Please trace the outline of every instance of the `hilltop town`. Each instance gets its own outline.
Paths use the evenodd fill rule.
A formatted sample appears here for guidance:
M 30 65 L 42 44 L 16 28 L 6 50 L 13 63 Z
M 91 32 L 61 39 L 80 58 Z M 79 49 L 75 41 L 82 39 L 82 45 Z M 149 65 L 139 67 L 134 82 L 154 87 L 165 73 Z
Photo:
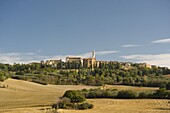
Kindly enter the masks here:
M 133 63 L 129 62 L 107 61 L 99 61 L 97 60 L 95 55 L 95 51 L 92 51 L 92 56 L 89 58 L 76 57 L 70 56 L 66 57 L 66 61 L 65 62 L 61 60 L 50 60 L 38 62 L 33 62 L 29 64 L 16 64 L 12 65 L 6 64 L 0 64 L 0 80 L 2 81 L 10 77 L 25 80 L 46 84 L 50 83 L 51 84 L 81 84 L 92 85 L 113 84 L 118 84 L 135 85 L 140 86 L 138 85 L 147 86 L 158 86 L 163 83 L 165 83 L 169 80 L 163 75 L 167 75 L 170 74 L 170 70 L 166 67 L 160 67 L 153 65 L 152 65 L 145 63 Z
M 128 70 L 133 68 L 132 64 L 133 65 L 135 63 L 127 62 L 109 61 L 101 61 L 97 60 L 95 55 L 95 51 L 93 49 L 91 57 L 87 58 L 78 57 L 74 56 L 70 56 L 66 57 L 66 58 L 65 62 L 60 59 L 61 60 L 51 60 L 41 61 L 40 64 L 45 65 L 51 66 L 52 67 L 56 67 L 56 68 L 61 66 L 61 64 L 66 63 L 74 64 L 78 66 L 78 68 L 90 68 L 92 69 L 97 68 L 101 65 L 110 64 L 108 63 L 114 64 L 119 63 L 123 66 L 121 68 L 125 70 Z M 145 63 L 136 63 L 139 67 L 152 68 L 158 68 L 158 66 Z M 35 62 L 31 63 L 30 64 L 30 65 L 33 64 L 37 63 Z M 71 67 L 72 69 L 74 68 L 78 69 L 75 67 Z M 63 67 L 64 69 L 64 66 Z

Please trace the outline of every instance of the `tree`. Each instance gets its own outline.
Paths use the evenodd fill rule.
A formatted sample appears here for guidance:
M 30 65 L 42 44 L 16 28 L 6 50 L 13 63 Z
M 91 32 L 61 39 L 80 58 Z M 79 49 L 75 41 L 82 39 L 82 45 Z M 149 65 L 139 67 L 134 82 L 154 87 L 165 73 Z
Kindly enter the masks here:
M 0 72 L 0 81 L 4 81 L 5 79 L 5 74 L 2 72 Z
M 137 95 L 134 91 L 130 90 L 122 90 L 121 92 L 120 90 L 117 96 L 117 98 L 126 99 L 133 99 L 137 97 Z
M 166 89 L 169 90 L 170 90 L 170 82 L 166 85 Z
M 63 96 L 64 97 L 70 98 L 71 100 L 71 102 L 83 102 L 87 99 L 85 97 L 81 92 L 73 90 L 69 90 L 65 92 Z

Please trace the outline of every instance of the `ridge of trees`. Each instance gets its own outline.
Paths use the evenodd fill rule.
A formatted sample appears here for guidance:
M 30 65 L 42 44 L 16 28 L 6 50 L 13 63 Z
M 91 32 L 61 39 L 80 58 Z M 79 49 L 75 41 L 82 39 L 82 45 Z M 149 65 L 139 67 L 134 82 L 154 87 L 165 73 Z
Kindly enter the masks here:
M 122 90 L 118 91 L 117 89 L 104 89 L 97 88 L 93 89 L 88 89 L 90 90 L 86 89 L 78 90 L 76 91 L 84 95 L 85 97 L 85 98 L 89 99 L 94 98 L 106 98 L 123 99 L 170 99 L 170 91 L 161 88 L 161 89 L 154 91 L 140 91 L 126 90 Z
M 157 87 L 161 86 L 163 87 L 170 82 L 170 79 L 164 77 L 163 75 L 165 75 L 170 74 L 170 69 L 169 69 L 165 67 L 155 67 L 149 68 L 140 66 L 140 65 L 135 63 L 131 63 L 132 68 L 128 69 L 123 69 L 123 64 L 119 62 L 110 62 L 107 64 L 100 64 L 99 67 L 95 67 L 93 70 L 90 68 L 85 68 L 81 66 L 81 64 L 74 62 L 70 63 L 66 62 L 61 62 L 63 63 L 60 63 L 56 66 L 52 66 L 38 63 L 24 64 L 16 64 L 12 65 L 6 64 L 0 64 L 0 81 L 2 81 L 10 77 L 17 79 L 20 79 L 34 82 L 46 85 L 47 84 L 64 84 L 68 85 L 71 84 L 71 85 L 75 84 L 96 85 L 111 84 L 109 85 L 118 84 L 128 85 L 139 86 L 148 86 Z

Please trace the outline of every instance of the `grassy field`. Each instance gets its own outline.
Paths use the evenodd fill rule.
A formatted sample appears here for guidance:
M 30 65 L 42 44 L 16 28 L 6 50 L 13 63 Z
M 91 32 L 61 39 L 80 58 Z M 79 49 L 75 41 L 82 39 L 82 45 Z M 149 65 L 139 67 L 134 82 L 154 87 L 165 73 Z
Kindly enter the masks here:
M 97 88 L 92 86 L 76 85 L 42 85 L 30 82 L 19 80 L 9 79 L 4 82 L 0 84 L 2 84 L 8 86 L 7 88 L 0 88 L 0 112 L 5 113 L 46 113 L 46 108 L 50 108 L 50 105 L 54 103 L 58 98 L 62 96 L 65 91 L 71 89 L 75 89 L 73 90 L 87 88 L 87 89 L 92 88 Z M 86 111 L 80 110 L 61 110 L 60 109 L 61 113 L 72 113 L 73 111 L 76 113 L 105 113 L 103 112 L 112 113 L 161 113 L 168 113 L 170 110 L 168 110 L 168 100 L 145 99 L 134 99 L 130 100 L 112 99 L 91 99 L 87 100 L 94 104 L 94 108 L 90 110 L 84 110 Z M 112 85 L 107 85 L 106 88 L 112 88 L 121 90 L 126 89 L 141 91 L 142 90 L 156 90 L 159 88 L 155 88 L 137 87 L 116 85 L 110 86 Z
M 50 105 L 55 102 L 58 98 L 59 97 L 61 97 L 66 90 L 72 89 L 76 90 L 84 88 L 94 88 L 91 86 L 84 86 L 78 85 L 80 86 L 72 85 L 42 85 L 30 82 L 19 80 L 9 79 L 4 82 L 0 84 L 7 85 L 8 85 L 8 88 L 0 88 L 0 112 L 3 112 L 12 110 L 18 108 L 38 107 L 46 106 Z
M 78 110 L 80 111 L 74 110 L 65 110 L 62 112 L 67 113 L 100 113 L 169 113 L 170 111 L 168 104 L 168 100 L 164 100 L 148 99 L 130 99 L 132 100 L 126 99 L 94 99 L 90 100 L 88 100 L 96 106 L 92 109 L 88 110 Z

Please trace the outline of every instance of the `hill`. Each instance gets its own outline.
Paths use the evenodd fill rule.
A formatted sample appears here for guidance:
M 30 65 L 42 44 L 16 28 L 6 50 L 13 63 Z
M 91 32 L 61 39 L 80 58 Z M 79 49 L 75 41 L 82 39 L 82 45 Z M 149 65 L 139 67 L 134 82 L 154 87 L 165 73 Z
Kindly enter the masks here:
M 87 88 L 87 89 L 92 88 L 96 88 L 97 86 L 74 85 L 42 85 L 30 82 L 19 80 L 12 79 L 8 79 L 0 84 L 8 86 L 7 88 L 0 88 L 0 98 L 0 108 L 0 112 L 5 113 L 46 113 L 46 108 L 50 108 L 51 104 L 55 103 L 55 102 L 59 96 L 60 98 L 66 90 L 75 89 L 73 90 Z M 93 109 L 85 111 L 76 111 L 74 110 L 75 113 L 92 113 L 96 112 L 101 113 L 106 112 L 111 113 L 115 110 L 115 113 L 126 113 L 134 111 L 137 113 L 139 112 L 142 113 L 146 112 L 147 113 L 158 112 L 168 113 L 168 100 L 162 100 L 150 99 L 132 100 L 112 99 L 91 99 L 87 100 L 94 104 L 95 107 Z M 158 88 L 137 87 L 128 86 L 116 85 L 107 85 L 106 88 L 115 88 L 121 90 L 125 89 L 138 90 L 157 90 Z M 69 113 L 74 112 L 71 110 L 64 110 L 64 113 Z
M 74 90 L 78 89 L 89 88 L 94 88 L 91 86 L 77 85 L 42 85 L 30 82 L 20 80 L 10 79 L 5 80 L 7 81 L 1 82 L 2 85 L 9 86 L 6 88 L 0 88 L 0 108 L 0 112 L 2 112 L 12 110 L 18 108 L 39 107 L 37 106 L 48 106 L 54 103 L 58 97 L 62 96 L 65 91 L 70 89 L 74 89 Z

